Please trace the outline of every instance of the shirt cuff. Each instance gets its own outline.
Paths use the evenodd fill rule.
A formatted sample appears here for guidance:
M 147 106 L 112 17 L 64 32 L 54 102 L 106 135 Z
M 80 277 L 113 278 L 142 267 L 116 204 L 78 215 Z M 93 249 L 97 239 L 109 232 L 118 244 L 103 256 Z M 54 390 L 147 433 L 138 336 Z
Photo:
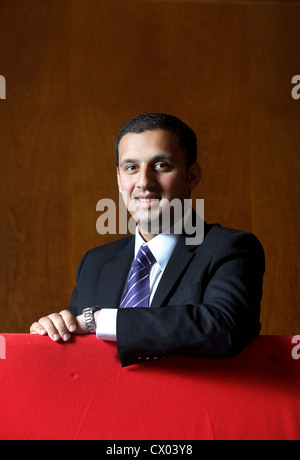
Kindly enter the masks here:
M 98 318 L 98 322 L 96 331 L 96 335 L 98 339 L 106 340 L 111 341 L 116 341 L 116 331 L 117 317 L 117 313 L 118 309 L 104 308 L 100 312 Z

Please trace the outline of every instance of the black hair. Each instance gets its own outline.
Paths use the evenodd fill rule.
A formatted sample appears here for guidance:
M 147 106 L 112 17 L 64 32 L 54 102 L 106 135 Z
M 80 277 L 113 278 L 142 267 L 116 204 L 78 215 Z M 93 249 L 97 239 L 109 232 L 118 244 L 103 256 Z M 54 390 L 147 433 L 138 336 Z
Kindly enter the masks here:
M 117 166 L 119 166 L 118 158 L 119 156 L 118 150 L 120 141 L 123 136 L 128 133 L 142 133 L 147 131 L 151 131 L 159 129 L 163 129 L 175 133 L 177 136 L 179 144 L 185 151 L 186 155 L 186 163 L 187 169 L 197 161 L 197 139 L 193 130 L 178 118 L 174 116 L 162 113 L 150 113 L 146 114 L 140 114 L 131 119 L 121 130 L 115 142 L 115 157 Z

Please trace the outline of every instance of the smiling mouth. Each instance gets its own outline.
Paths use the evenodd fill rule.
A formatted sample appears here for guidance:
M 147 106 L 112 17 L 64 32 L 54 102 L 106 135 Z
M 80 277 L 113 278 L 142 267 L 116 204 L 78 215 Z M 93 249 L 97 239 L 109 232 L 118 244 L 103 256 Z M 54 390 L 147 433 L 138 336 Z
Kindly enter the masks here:
M 138 200 L 140 202 L 144 203 L 148 203 L 160 201 L 160 198 L 141 198 L 137 197 L 136 200 Z
M 158 195 L 152 195 L 150 196 L 137 196 L 135 197 L 136 209 L 139 210 L 143 210 L 141 209 L 147 210 L 159 208 L 161 197 Z
M 161 200 L 161 196 L 158 194 L 148 194 L 146 195 L 139 195 L 135 196 L 135 200 L 136 200 L 142 203 L 146 203 L 157 202 Z

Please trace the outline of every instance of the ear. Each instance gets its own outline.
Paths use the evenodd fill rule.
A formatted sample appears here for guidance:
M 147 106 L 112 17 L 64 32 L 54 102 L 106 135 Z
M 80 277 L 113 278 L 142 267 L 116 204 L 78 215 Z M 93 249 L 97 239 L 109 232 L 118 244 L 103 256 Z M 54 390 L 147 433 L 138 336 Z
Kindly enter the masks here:
M 197 163 L 195 163 L 189 167 L 188 178 L 189 185 L 189 189 L 191 190 L 195 189 L 198 184 L 199 184 L 201 177 L 201 169 L 199 164 Z

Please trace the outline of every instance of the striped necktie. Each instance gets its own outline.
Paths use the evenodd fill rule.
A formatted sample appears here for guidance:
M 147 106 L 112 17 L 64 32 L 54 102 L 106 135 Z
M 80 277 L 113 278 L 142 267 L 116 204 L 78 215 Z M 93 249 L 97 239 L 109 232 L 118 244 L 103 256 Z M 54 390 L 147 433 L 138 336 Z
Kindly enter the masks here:
M 120 305 L 120 308 L 149 307 L 150 288 L 149 277 L 150 267 L 157 261 L 146 244 L 141 246 L 135 259 L 132 268 L 123 298 Z

